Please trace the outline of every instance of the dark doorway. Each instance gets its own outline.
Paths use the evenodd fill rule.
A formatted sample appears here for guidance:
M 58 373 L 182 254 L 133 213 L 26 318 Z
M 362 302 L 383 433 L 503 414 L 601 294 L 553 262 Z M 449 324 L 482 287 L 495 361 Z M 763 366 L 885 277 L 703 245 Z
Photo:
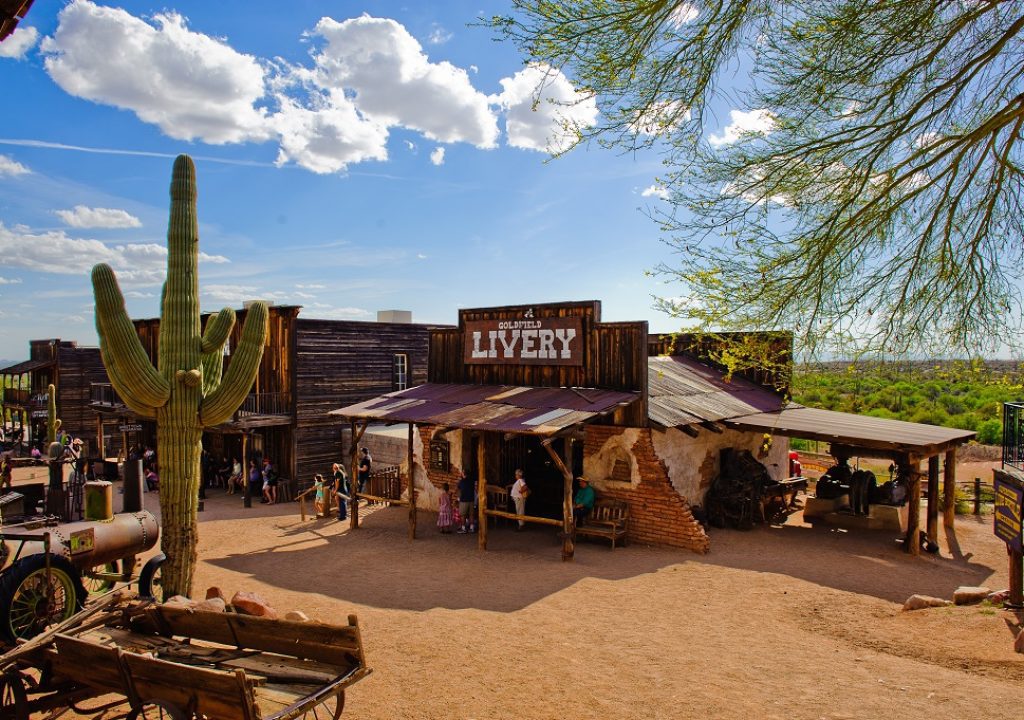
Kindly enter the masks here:
M 514 480 L 514 473 L 517 468 L 523 470 L 526 481 L 531 490 L 526 507 L 527 514 L 542 517 L 561 519 L 563 514 L 563 475 L 548 452 L 541 444 L 541 437 L 530 435 L 517 435 L 502 440 L 500 456 L 501 485 L 510 485 Z M 581 474 L 583 450 L 581 441 L 573 444 L 573 454 L 570 469 L 574 477 Z M 550 446 L 564 460 L 565 440 L 558 437 Z

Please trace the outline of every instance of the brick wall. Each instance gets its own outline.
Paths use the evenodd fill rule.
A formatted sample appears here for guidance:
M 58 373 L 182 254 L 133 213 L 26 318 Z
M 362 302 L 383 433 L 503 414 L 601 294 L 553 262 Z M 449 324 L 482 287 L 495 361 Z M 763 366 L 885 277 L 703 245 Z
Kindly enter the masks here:
M 692 514 L 688 503 L 672 486 L 666 466 L 655 451 L 650 428 L 628 430 L 619 427 L 601 426 L 586 426 L 584 457 L 598 454 L 610 439 L 628 432 L 637 435 L 629 450 L 635 465 L 635 483 L 603 482 L 604 478 L 592 477 L 591 481 L 600 496 L 614 498 L 628 503 L 630 507 L 630 524 L 628 538 L 632 541 L 685 548 L 700 553 L 706 553 L 710 546 L 709 538 Z

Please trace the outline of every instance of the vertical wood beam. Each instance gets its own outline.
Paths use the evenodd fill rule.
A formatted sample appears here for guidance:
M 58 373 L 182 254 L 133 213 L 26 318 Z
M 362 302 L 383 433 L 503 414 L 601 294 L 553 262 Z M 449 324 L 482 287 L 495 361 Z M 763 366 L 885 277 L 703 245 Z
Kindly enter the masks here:
M 101 450 L 103 446 L 103 416 L 101 413 L 97 413 L 97 431 L 96 435 L 97 449 Z
M 250 460 L 248 456 L 248 442 L 249 434 L 244 431 L 241 436 L 241 457 L 244 476 L 243 477 L 244 482 L 243 489 L 243 508 L 250 508 L 252 503 L 252 491 L 249 464 Z
M 574 560 L 574 546 L 573 537 L 575 531 L 572 513 L 572 475 L 566 464 L 551 446 L 553 438 L 548 438 L 541 443 L 563 476 L 563 538 L 562 561 L 570 561 Z M 569 447 L 572 440 L 566 436 L 565 440 L 567 457 L 571 457 Z
M 915 556 L 920 555 L 920 543 L 919 539 L 920 523 L 921 477 L 920 465 L 915 459 L 907 458 L 901 461 L 904 471 L 904 476 L 908 478 L 908 525 L 904 543 L 904 551 Z
M 927 478 L 928 486 L 927 515 L 927 522 L 926 529 L 928 542 L 937 546 L 938 542 L 937 532 L 938 528 L 939 496 L 939 458 L 937 454 L 928 458 L 928 474 Z
M 350 528 L 354 530 L 359 528 L 358 519 L 359 502 L 358 485 L 358 445 L 370 421 L 364 421 L 361 426 L 353 419 L 350 424 L 350 436 L 351 440 L 350 455 L 350 495 L 351 499 L 350 508 Z
M 946 528 L 954 528 L 956 493 L 956 448 L 952 448 L 946 452 L 944 460 L 943 494 L 944 496 L 944 524 Z
M 486 487 L 487 483 L 486 476 L 486 459 L 485 444 L 486 434 L 477 432 L 477 466 L 478 478 L 477 482 L 478 522 L 477 528 L 478 536 L 478 549 L 487 550 L 487 538 L 488 526 L 486 512 Z
M 1018 609 L 1024 607 L 1024 553 L 1013 549 L 1007 544 L 1007 550 L 1009 562 L 1009 596 L 1007 601 L 1003 606 Z
M 409 540 L 414 540 L 416 535 L 417 510 L 416 503 L 416 496 L 414 476 L 414 423 L 410 422 L 408 432 L 408 452 L 407 456 L 408 468 L 408 489 L 409 509 L 408 528 Z

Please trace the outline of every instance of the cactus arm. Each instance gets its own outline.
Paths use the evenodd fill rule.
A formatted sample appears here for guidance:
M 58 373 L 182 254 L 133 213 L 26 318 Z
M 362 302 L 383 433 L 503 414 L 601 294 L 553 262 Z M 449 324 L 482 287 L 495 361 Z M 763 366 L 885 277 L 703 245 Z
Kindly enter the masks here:
M 209 317 L 202 342 L 202 350 L 203 354 L 214 353 L 220 353 L 234 326 L 235 320 L 235 310 L 225 307 L 217 315 Z
M 117 366 L 105 349 L 102 340 L 100 346 L 101 358 L 106 369 L 108 378 L 120 398 L 130 410 L 140 417 L 151 419 L 155 419 L 155 408 L 146 405 L 137 401 L 131 394 L 130 388 L 120 375 Z
M 207 426 L 217 425 L 230 419 L 250 390 L 257 374 L 268 332 L 268 310 L 265 302 L 254 303 L 249 309 L 239 345 L 234 354 L 222 381 L 216 389 L 203 399 L 200 409 L 201 422 Z
M 48 443 L 54 443 L 57 439 L 57 434 L 61 425 L 61 420 L 56 417 L 56 389 L 54 384 L 49 384 L 48 389 L 48 402 L 47 421 Z
M 116 388 L 121 397 L 134 409 L 138 406 L 152 408 L 163 407 L 170 395 L 170 384 L 152 365 L 138 337 L 136 330 L 127 313 L 113 270 L 107 264 L 98 264 L 93 268 L 92 277 L 96 302 L 95 309 L 97 328 L 105 358 L 110 359 L 116 369 L 111 378 L 113 384 L 115 374 L 118 378 Z
M 223 369 L 223 359 L 222 350 L 235 323 L 235 311 L 230 308 L 224 308 L 216 315 L 208 319 L 202 343 L 203 395 L 208 395 L 218 386 L 221 381 Z

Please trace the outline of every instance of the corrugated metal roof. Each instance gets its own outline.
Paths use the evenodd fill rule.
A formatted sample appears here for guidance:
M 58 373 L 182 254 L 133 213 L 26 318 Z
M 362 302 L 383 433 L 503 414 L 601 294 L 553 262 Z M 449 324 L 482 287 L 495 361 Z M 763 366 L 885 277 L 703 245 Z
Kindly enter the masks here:
M 812 439 L 868 448 L 903 451 L 931 451 L 964 443 L 974 437 L 976 433 L 963 430 L 792 405 L 778 412 L 761 413 L 728 420 L 725 424 L 739 429 Z
M 55 360 L 28 360 L 0 369 L 0 374 L 23 374 L 45 367 L 55 365 Z
M 455 428 L 548 435 L 587 421 L 640 399 L 640 393 L 584 388 L 556 388 L 428 383 L 414 388 L 392 393 L 333 411 L 331 415 L 391 422 L 426 423 Z
M 660 356 L 648 358 L 649 414 L 651 420 L 664 427 L 675 427 L 709 421 L 717 421 L 762 412 L 778 410 L 785 402 L 781 396 L 763 387 L 739 377 L 726 381 L 723 372 L 688 357 L 676 356 Z

